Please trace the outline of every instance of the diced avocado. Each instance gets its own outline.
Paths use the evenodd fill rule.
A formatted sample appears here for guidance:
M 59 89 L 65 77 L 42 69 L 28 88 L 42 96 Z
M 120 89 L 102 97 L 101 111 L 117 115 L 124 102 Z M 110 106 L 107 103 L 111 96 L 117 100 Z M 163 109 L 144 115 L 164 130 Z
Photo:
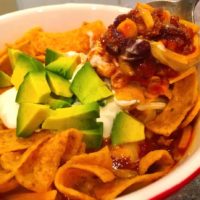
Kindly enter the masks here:
M 10 77 L 5 73 L 6 72 L 0 71 L 0 88 L 7 87 L 8 87 L 12 85 L 10 81 Z
M 83 138 L 83 139 L 86 144 L 86 148 L 89 149 L 96 149 L 101 147 L 103 138 L 103 123 L 99 122 L 96 128 L 91 130 L 83 130 L 82 132 L 84 133 Z
M 48 48 L 46 50 L 45 61 L 45 65 L 47 65 L 52 62 L 59 58 L 60 57 L 62 57 L 66 56 L 63 54 Z
M 125 143 L 136 142 L 140 141 L 145 139 L 144 126 L 142 123 L 135 119 L 131 116 L 123 112 L 119 112 L 114 120 L 112 129 L 111 134 L 111 142 L 113 145 L 117 145 Z
M 57 98 L 50 96 L 48 100 L 48 103 L 51 109 L 55 109 L 67 107 L 71 106 L 74 101 L 74 98 L 61 98 L 57 97 Z
M 73 95 L 72 91 L 71 93 L 70 85 L 69 81 L 58 75 L 52 72 L 48 71 L 47 74 L 47 79 L 52 92 L 57 95 L 59 96 L 68 97 L 72 97 Z
M 30 136 L 33 132 L 39 128 L 42 123 L 48 116 L 50 112 L 50 110 L 48 106 L 46 105 L 35 104 L 29 103 L 24 103 L 20 105 L 17 118 L 17 124 L 16 133 L 18 137 L 26 137 Z
M 71 79 L 73 74 L 73 73 L 78 65 L 79 63 L 80 65 L 80 59 L 79 55 L 75 55 L 75 56 L 60 57 L 46 66 L 46 69 L 59 75 L 66 79 Z
M 109 90 L 104 81 L 103 82 L 94 70 L 89 62 L 87 62 L 77 73 L 74 78 L 71 84 L 71 89 L 73 93 L 77 96 L 81 103 L 86 104 L 84 103 L 89 103 L 98 101 L 106 98 L 112 96 L 112 92 Z
M 32 57 L 18 50 L 13 49 L 9 49 L 8 54 L 9 52 L 9 56 L 13 70 L 13 73 L 11 77 L 11 83 L 17 88 L 19 88 L 20 85 L 23 81 L 24 77 L 28 72 L 33 71 L 40 71 L 44 70 L 43 64 Z
M 71 107 L 65 108 L 61 108 L 54 111 L 52 113 L 44 122 L 42 126 L 42 128 L 47 129 L 62 130 L 70 128 L 75 128 L 83 130 L 91 129 L 95 128 L 97 123 L 95 118 L 99 117 L 99 107 L 97 103 L 90 103 L 92 104 L 79 105 L 75 105 Z
M 49 96 L 51 92 L 48 84 L 46 79 L 46 75 L 45 71 L 39 71 L 41 72 L 35 71 L 31 71 L 33 72 L 29 72 L 25 77 L 24 80 L 20 86 L 17 94 L 16 101 L 18 103 L 37 103 L 46 104 L 48 101 Z

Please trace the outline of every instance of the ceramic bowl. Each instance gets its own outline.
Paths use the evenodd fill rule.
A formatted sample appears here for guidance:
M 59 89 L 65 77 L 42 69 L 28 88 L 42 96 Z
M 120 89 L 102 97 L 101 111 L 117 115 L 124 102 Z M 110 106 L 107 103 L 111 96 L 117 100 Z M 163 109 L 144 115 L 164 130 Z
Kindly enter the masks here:
M 57 32 L 78 27 L 85 21 L 91 21 L 99 19 L 103 21 L 107 25 L 113 22 L 115 17 L 120 14 L 125 13 L 129 10 L 128 8 L 113 6 L 104 5 L 86 4 L 63 4 L 61 5 L 57 5 L 40 7 L 18 11 L 16 12 L 0 16 L 0 48 L 2 48 L 5 43 L 14 42 L 18 38 L 19 38 L 29 29 L 36 26 L 41 26 L 44 30 L 53 32 Z M 187 152 L 182 161 L 177 164 L 176 166 L 169 174 L 155 182 L 141 189 L 129 194 L 125 195 L 116 199 L 121 200 L 131 200 L 162 199 L 187 183 L 195 176 L 200 173 L 200 120 L 197 120 L 195 127 L 195 131 L 193 140 L 191 145 Z

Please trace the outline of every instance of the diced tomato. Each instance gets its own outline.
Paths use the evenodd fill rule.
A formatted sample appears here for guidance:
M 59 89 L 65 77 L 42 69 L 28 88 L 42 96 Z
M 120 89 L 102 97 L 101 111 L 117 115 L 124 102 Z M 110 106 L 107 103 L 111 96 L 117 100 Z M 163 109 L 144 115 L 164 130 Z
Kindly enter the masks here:
M 162 79 L 162 80 L 159 78 L 155 79 L 152 79 L 149 83 L 147 88 L 147 92 L 154 95 L 161 95 L 165 94 L 168 89 L 169 83 L 168 85 L 168 81 L 165 80 L 167 79 Z

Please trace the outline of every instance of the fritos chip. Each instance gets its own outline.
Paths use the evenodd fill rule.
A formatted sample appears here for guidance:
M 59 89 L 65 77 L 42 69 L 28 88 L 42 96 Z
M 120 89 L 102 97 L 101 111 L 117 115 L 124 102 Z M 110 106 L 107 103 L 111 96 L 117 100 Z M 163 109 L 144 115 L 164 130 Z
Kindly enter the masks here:
M 182 135 L 178 144 L 178 148 L 181 149 L 185 149 L 188 145 L 192 136 L 192 132 L 193 132 L 192 126 L 189 125 L 189 126 L 184 127 L 182 131 Z
M 183 128 L 189 125 L 197 115 L 199 113 L 200 107 L 200 96 L 199 96 L 197 101 L 193 108 L 190 110 L 186 117 L 181 124 L 180 127 Z
M 98 184 L 94 189 L 95 196 L 99 198 L 97 199 L 104 200 L 113 200 L 119 195 L 123 193 L 127 193 L 131 191 L 134 191 L 147 185 L 158 179 L 164 175 L 163 172 L 155 172 L 157 173 L 143 175 L 134 177 L 135 178 L 117 179 L 116 179 L 110 182 L 102 184 Z
M 12 69 L 8 58 L 7 51 L 8 47 L 18 49 L 42 61 L 44 61 L 45 56 L 45 52 L 47 48 L 53 49 L 57 51 L 63 52 L 72 51 L 82 52 L 87 53 L 90 49 L 90 40 L 91 40 L 90 36 L 92 33 L 92 38 L 93 42 L 100 38 L 100 37 L 105 31 L 105 27 L 101 21 L 96 21 L 89 23 L 84 23 L 80 28 L 64 32 L 58 33 L 51 33 L 43 31 L 39 26 L 30 30 L 20 39 L 13 44 L 8 44 L 5 49 L 0 52 L 0 69 L 10 74 L 12 73 Z
M 20 161 L 20 160 L 22 156 L 23 152 L 19 151 L 15 151 L 13 152 L 9 152 L 5 153 L 0 156 L 0 164 L 4 170 L 13 171 L 14 171 L 14 170 Z
M 18 187 L 19 185 L 15 178 L 13 178 L 8 181 L 2 184 L 0 184 L 0 193 L 3 193 L 8 192 Z
M 36 133 L 31 136 L 32 137 L 26 138 L 18 138 L 16 135 L 16 130 L 12 129 L 8 129 L 6 130 L 0 130 L 0 154 L 2 154 L 8 152 L 22 150 L 26 149 L 36 142 L 37 141 L 48 136 L 49 135 L 51 135 L 50 132 L 42 131 L 40 133 Z
M 174 162 L 171 156 L 168 151 L 164 150 L 155 150 L 150 152 L 143 157 L 141 159 L 139 163 L 139 174 L 144 175 L 142 174 L 151 173 L 159 172 L 164 171 L 162 172 L 167 171 L 173 166 Z M 156 167 L 153 172 L 152 171 L 150 172 L 148 171 L 154 164 Z
M 46 143 L 44 143 L 40 146 L 27 157 L 27 158 L 17 170 L 15 175 L 18 182 L 24 187 L 32 191 L 39 192 L 47 192 L 53 182 L 55 174 L 60 164 L 61 159 L 65 151 L 66 146 L 68 139 L 69 132 L 68 131 L 64 131 L 58 133 L 54 136 L 49 139 Z
M 113 175 L 112 171 L 111 171 L 100 166 L 92 165 L 86 165 L 76 164 L 78 165 L 73 165 L 68 168 L 67 166 L 64 167 L 59 169 L 57 175 L 56 174 L 55 184 L 58 190 L 65 195 L 70 198 L 75 199 L 85 200 L 86 199 L 94 199 L 92 194 L 92 190 L 101 179 L 102 182 L 108 182 L 113 180 L 115 176 Z M 100 180 L 96 178 L 98 177 Z M 89 186 L 88 188 L 86 187 Z
M 147 128 L 153 132 L 163 135 L 168 136 L 180 125 L 182 121 L 185 117 L 189 110 L 193 107 L 196 100 L 197 100 L 198 94 L 198 81 L 197 72 L 196 72 L 183 79 L 179 81 L 174 84 L 174 88 L 172 92 L 173 97 L 172 98 L 169 102 L 168 104 L 160 114 L 158 114 L 156 118 L 146 124 Z
M 62 171 L 59 172 L 60 169 L 59 169 L 55 179 L 55 185 L 58 191 L 59 191 L 67 197 L 71 199 L 84 200 L 95 200 L 89 193 L 91 192 L 92 186 L 93 188 L 95 183 L 96 185 L 97 180 L 92 174 L 86 171 L 78 169 L 70 168 L 69 169 Z M 85 184 L 87 181 L 87 185 L 89 185 L 89 189 Z
M 14 173 L 12 172 L 7 171 L 0 168 L 0 193 L 8 192 L 9 191 L 17 187 L 18 185 L 18 184 L 14 177 Z
M 1 177 L 0 182 L 0 187 L 2 192 L 11 190 L 18 186 L 18 182 L 16 181 L 14 177 L 17 169 L 24 163 L 31 153 L 35 151 L 38 147 L 40 145 L 48 139 L 49 139 L 50 136 L 46 135 L 45 137 L 39 139 L 41 140 L 37 141 L 24 152 L 21 156 L 18 153 L 19 158 L 18 158 L 14 160 L 12 159 L 16 158 L 15 155 L 10 152 L 10 154 L 8 155 L 4 155 L 4 156 L 3 160 L 1 155 L 1 163 L 0 176 Z
M 12 172 L 10 172 L 0 169 L 0 175 L 1 179 L 0 180 L 0 186 L 1 186 L 8 183 L 14 176 L 14 173 Z
M 4 200 L 55 200 L 57 195 L 57 191 L 56 190 L 52 190 L 47 192 L 41 193 L 21 193 L 9 195 L 5 197 L 4 196 Z
M 77 130 L 73 129 L 69 129 L 71 130 L 68 130 L 68 139 L 64 155 L 63 156 L 62 160 L 65 162 L 71 158 L 75 155 L 80 154 L 85 152 L 85 147 L 82 142 L 83 136 L 81 132 Z
M 112 181 L 115 177 L 112 171 L 112 162 L 110 154 L 108 147 L 106 147 L 101 150 L 97 152 L 88 154 L 78 155 L 80 156 L 75 156 L 63 166 L 59 168 L 56 174 L 55 181 L 55 185 L 58 190 L 65 195 L 70 198 L 75 199 L 85 200 L 86 199 L 91 200 L 95 200 L 94 199 L 91 193 L 96 184 L 100 182 L 107 182 Z M 96 180 L 98 176 L 99 180 Z
M 112 161 L 109 149 L 107 148 L 109 147 L 104 147 L 104 148 L 96 152 L 88 154 L 84 154 L 76 156 L 74 156 L 69 162 L 68 160 L 68 165 L 81 164 L 96 165 L 100 165 L 105 168 L 112 170 Z

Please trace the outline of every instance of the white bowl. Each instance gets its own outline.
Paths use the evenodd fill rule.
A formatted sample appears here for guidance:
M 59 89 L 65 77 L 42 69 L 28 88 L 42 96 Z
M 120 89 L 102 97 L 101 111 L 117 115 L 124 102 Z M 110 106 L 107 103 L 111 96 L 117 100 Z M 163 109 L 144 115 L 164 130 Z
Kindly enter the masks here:
M 114 18 L 120 14 L 125 13 L 130 9 L 121 7 L 114 6 L 87 4 L 63 4 L 61 5 L 47 6 L 24 10 L 0 16 L 0 50 L 5 43 L 13 42 L 29 29 L 35 26 L 41 26 L 47 31 L 57 32 L 62 31 L 80 26 L 84 21 L 91 21 L 95 20 L 100 19 L 107 25 L 113 22 Z M 200 120 L 198 120 L 196 124 L 194 136 L 192 144 L 186 154 L 184 158 L 169 174 L 155 182 L 137 191 L 124 196 L 117 199 L 121 200 L 133 200 L 160 199 L 174 191 L 184 185 L 196 175 L 200 173 L 200 134 L 198 130 L 200 130 Z

